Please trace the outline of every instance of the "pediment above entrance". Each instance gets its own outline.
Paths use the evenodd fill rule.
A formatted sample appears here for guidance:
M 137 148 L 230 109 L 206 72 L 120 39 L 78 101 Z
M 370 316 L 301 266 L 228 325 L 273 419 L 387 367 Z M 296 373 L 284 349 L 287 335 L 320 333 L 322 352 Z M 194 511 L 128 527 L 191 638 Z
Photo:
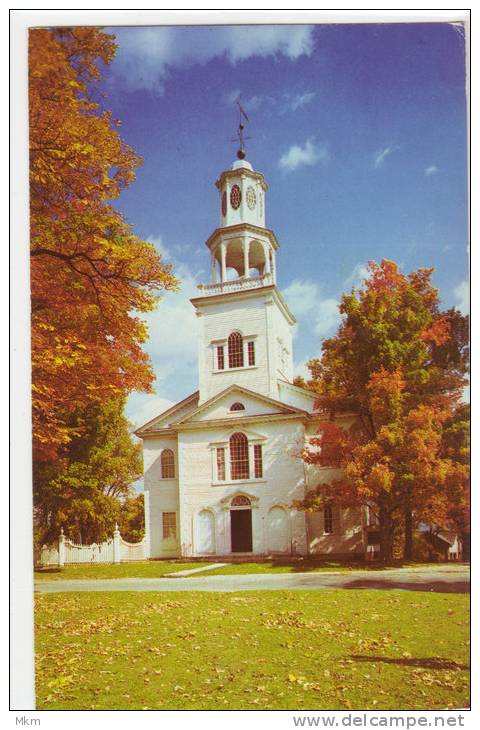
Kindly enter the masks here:
M 304 411 L 237 385 L 232 385 L 209 400 L 178 422 L 179 425 L 201 422 L 231 420 L 233 428 L 236 420 L 255 416 L 298 415 L 306 415 Z

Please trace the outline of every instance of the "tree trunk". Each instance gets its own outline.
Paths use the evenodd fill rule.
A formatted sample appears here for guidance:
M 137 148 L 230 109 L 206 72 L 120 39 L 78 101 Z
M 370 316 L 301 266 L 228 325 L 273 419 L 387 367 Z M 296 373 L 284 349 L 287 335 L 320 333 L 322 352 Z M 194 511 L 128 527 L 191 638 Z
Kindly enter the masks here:
M 411 507 L 407 504 L 404 515 L 404 557 L 403 555 L 405 561 L 413 561 L 413 519 Z
M 393 521 L 389 512 L 384 506 L 380 506 L 379 514 L 380 530 L 380 560 L 384 563 L 388 563 L 392 561 L 393 555 Z

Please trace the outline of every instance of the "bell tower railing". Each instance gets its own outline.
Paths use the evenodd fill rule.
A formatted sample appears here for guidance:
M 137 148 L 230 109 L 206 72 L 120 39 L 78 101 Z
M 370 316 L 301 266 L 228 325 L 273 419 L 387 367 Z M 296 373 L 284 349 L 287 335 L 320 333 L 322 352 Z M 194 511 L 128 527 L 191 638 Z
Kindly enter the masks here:
M 207 296 L 260 288 L 274 284 L 273 274 L 269 272 L 260 276 L 252 277 L 241 277 L 236 279 L 210 284 L 199 284 L 198 287 L 201 296 Z

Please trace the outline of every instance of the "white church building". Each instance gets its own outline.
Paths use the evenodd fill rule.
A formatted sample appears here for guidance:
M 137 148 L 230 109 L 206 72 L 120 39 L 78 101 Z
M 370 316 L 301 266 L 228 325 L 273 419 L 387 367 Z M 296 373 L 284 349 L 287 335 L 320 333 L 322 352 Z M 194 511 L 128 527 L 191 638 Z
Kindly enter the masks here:
M 198 318 L 198 390 L 135 431 L 143 441 L 146 539 L 146 549 L 149 558 L 220 556 L 314 555 L 329 557 L 363 557 L 367 551 L 366 512 L 363 508 L 339 509 L 334 503 L 326 505 L 321 513 L 305 513 L 292 508 L 292 501 L 303 498 L 307 490 L 334 477 L 336 470 L 307 466 L 301 458 L 302 449 L 326 416 L 315 411 L 315 394 L 293 385 L 293 329 L 295 319 L 276 285 L 279 244 L 273 231 L 265 226 L 267 185 L 263 175 L 253 169 L 241 148 L 231 169 L 222 173 L 216 183 L 219 193 L 220 224 L 206 242 L 211 258 L 212 283 L 199 285 L 198 296 L 190 300 Z M 237 279 L 227 279 L 227 268 L 237 271 Z

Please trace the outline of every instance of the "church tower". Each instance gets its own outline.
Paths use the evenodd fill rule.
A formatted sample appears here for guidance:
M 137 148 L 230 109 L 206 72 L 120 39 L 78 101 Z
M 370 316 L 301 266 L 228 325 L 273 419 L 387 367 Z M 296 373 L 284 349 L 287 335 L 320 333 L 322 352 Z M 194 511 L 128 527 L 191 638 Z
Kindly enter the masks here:
M 199 296 L 191 300 L 199 318 L 199 403 L 204 402 L 231 385 L 236 384 L 276 399 L 280 398 L 278 380 L 292 382 L 293 376 L 292 330 L 295 320 L 276 285 L 278 241 L 273 231 L 266 227 L 266 195 L 268 187 L 263 174 L 254 170 L 251 164 L 246 160 L 243 145 L 242 124 L 240 124 L 240 148 L 237 153 L 237 159 L 229 170 L 223 171 L 216 183 L 219 194 L 220 224 L 206 241 L 210 256 L 211 282 L 199 285 Z

